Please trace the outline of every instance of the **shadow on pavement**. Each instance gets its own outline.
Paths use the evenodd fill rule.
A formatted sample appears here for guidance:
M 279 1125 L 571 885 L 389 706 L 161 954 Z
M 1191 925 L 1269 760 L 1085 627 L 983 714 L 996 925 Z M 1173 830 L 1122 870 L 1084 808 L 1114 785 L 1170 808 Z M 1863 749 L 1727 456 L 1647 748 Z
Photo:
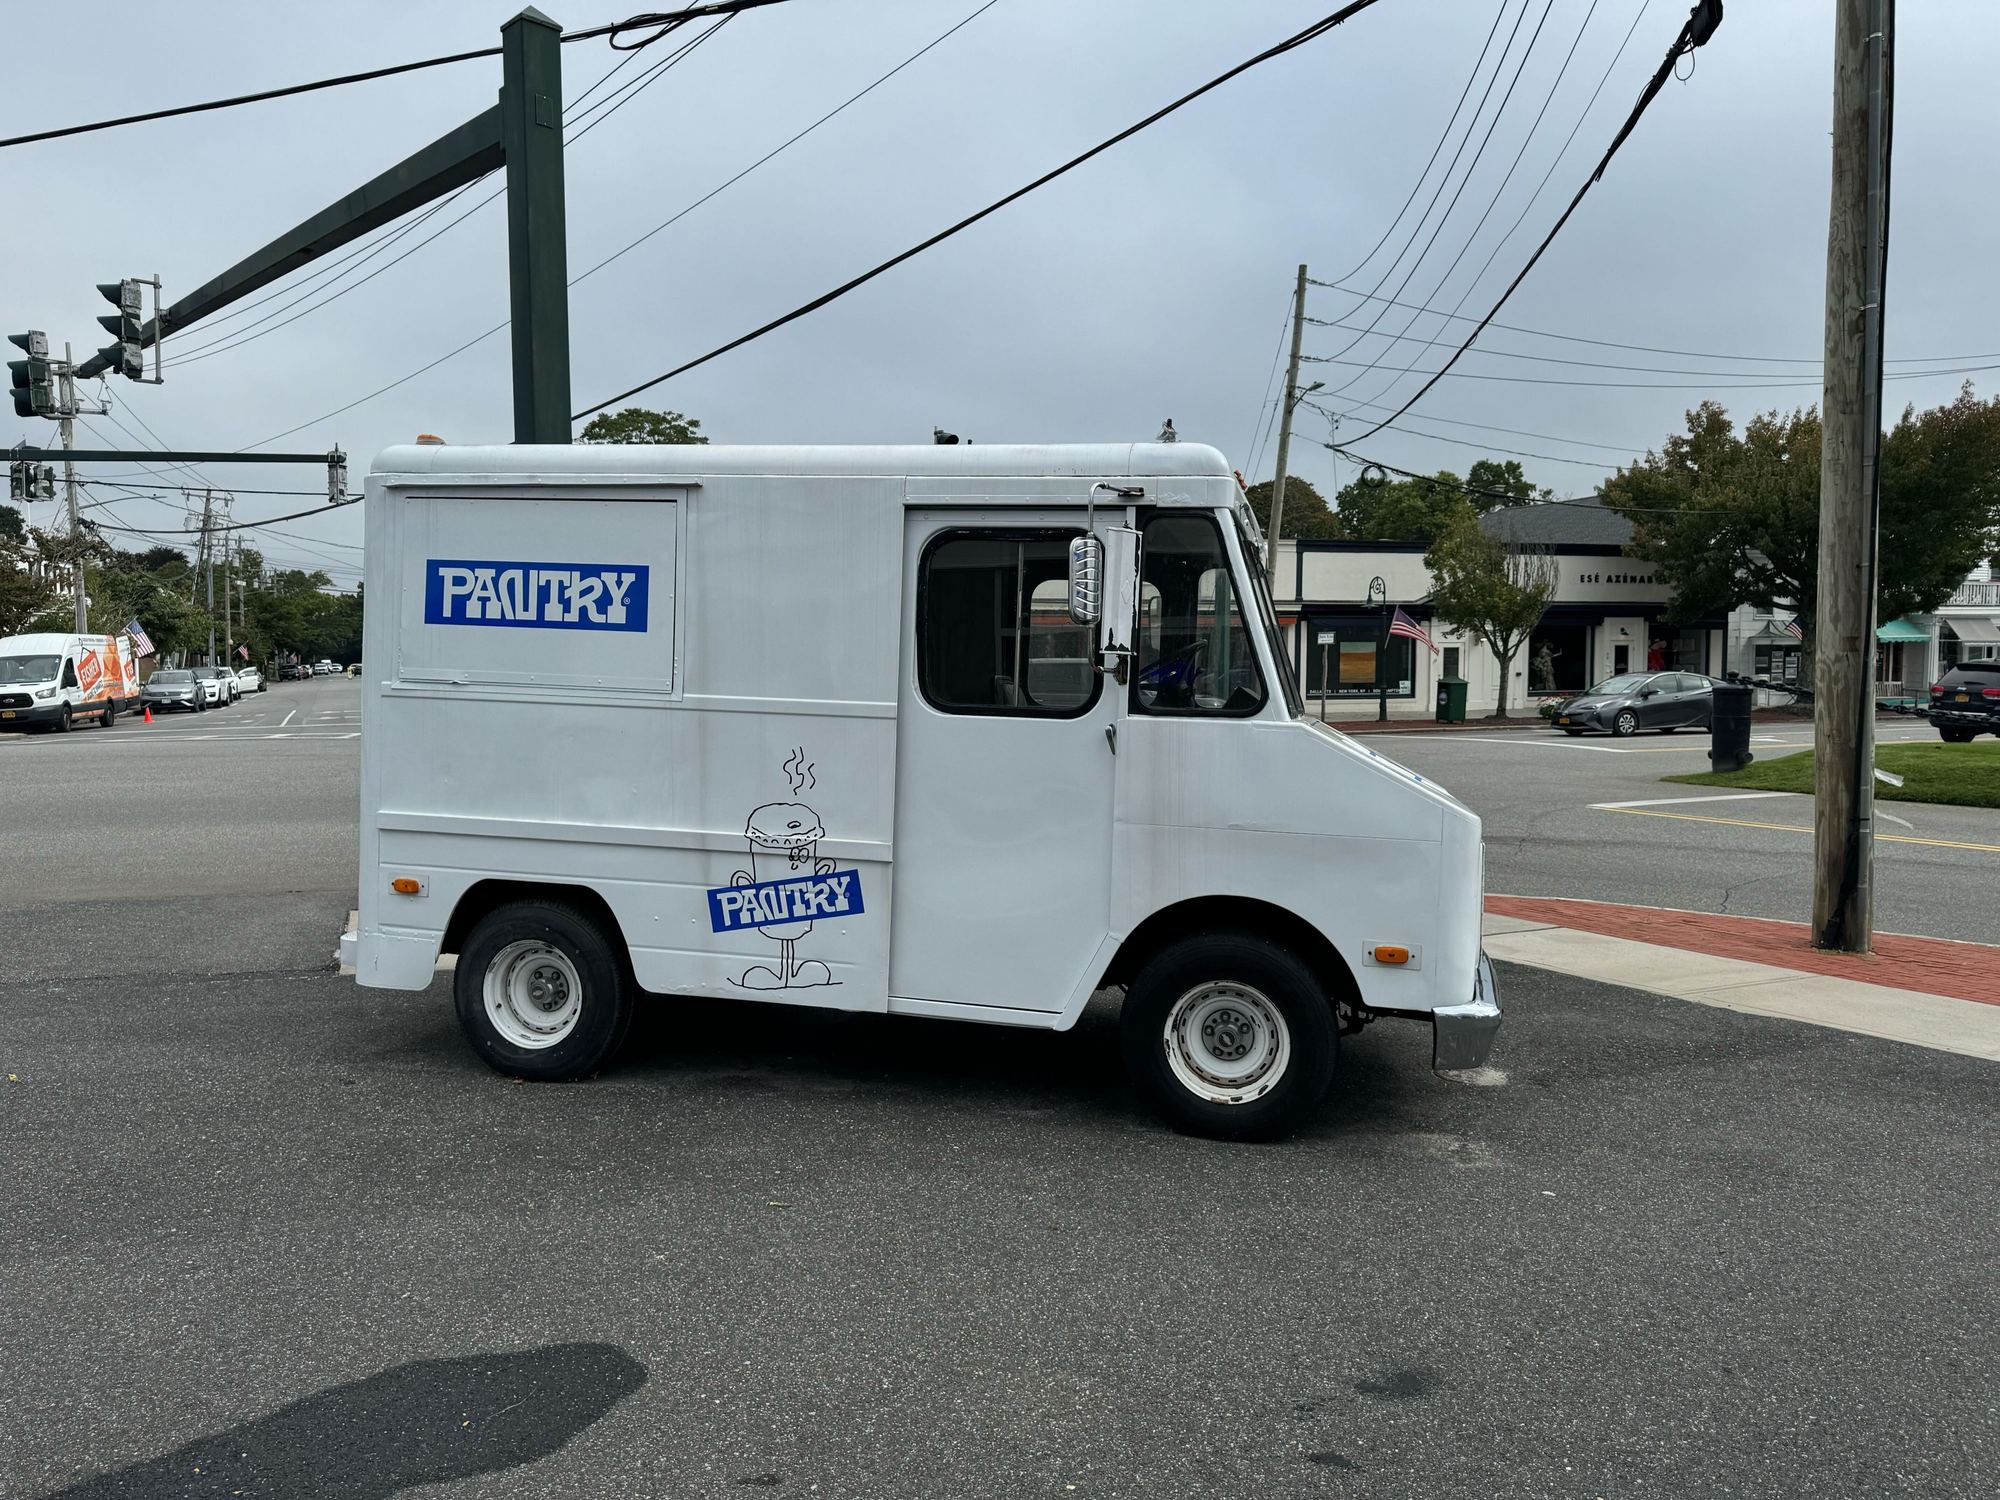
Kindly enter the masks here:
M 324 1391 L 235 1428 L 193 1442 L 159 1457 L 87 1479 L 54 1493 L 46 1500 L 133 1500 L 137 1497 L 315 1496 L 325 1500 L 373 1500 L 413 1488 L 512 1469 L 547 1456 L 593 1425 L 647 1380 L 646 1370 L 620 1347 L 603 1343 L 570 1343 L 514 1352 L 412 1362 Z

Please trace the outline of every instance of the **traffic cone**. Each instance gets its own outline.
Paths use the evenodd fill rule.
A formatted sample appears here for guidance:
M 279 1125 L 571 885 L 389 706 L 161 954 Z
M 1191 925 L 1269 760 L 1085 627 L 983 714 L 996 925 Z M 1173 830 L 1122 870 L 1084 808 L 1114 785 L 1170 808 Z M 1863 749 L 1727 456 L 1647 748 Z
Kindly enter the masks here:
M 144 722 L 149 725 L 153 723 L 153 717 L 149 706 L 145 706 L 143 710 L 144 714 Z

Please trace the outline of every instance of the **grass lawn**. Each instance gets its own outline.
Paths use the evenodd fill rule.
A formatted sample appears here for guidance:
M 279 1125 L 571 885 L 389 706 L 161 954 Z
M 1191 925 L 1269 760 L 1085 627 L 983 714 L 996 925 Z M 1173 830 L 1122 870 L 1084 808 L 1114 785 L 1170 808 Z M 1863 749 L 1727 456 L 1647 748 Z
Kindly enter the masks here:
M 1906 779 L 1900 788 L 1878 779 L 1874 790 L 1878 799 L 2000 808 L 2000 739 L 1983 737 L 1968 744 L 1894 744 L 1877 746 L 1876 766 Z M 1661 779 L 1675 783 L 1812 794 L 1814 789 L 1813 752 L 1806 751 L 1754 762 L 1735 772 L 1673 775 Z

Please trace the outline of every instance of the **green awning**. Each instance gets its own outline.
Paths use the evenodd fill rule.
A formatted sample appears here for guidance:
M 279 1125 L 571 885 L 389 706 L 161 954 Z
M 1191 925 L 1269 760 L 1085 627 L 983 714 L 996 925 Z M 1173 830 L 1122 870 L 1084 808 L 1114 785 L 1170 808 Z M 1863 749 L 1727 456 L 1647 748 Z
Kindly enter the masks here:
M 1929 631 L 1912 623 L 1907 617 L 1878 625 L 1876 633 L 1878 640 L 1884 642 L 1925 642 L 1929 640 Z

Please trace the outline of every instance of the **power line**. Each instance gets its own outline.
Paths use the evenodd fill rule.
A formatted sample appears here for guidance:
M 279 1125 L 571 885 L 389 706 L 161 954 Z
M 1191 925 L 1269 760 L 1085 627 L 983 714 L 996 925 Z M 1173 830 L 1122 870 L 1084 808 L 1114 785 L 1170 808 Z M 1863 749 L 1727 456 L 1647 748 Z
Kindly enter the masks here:
M 1285 313 L 1280 326 L 1279 335 L 1264 395 L 1258 410 L 1252 438 L 1243 451 L 1248 459 L 1248 472 L 1255 475 L 1271 413 L 1275 409 L 1272 391 L 1284 359 L 1287 336 L 1291 325 L 1293 294 L 1288 292 L 1285 303 Z
M 1820 376 L 1797 379 L 1775 378 L 1748 381 L 1646 382 L 1571 380 L 1523 375 L 1491 374 L 1453 370 L 1450 364 L 1467 351 L 1462 345 L 1452 361 L 1435 371 L 1417 367 L 1383 367 L 1398 373 L 1430 374 L 1425 391 L 1446 375 L 1456 379 L 1492 382 L 1605 389 L 1710 390 L 1755 389 L 1795 389 L 1820 385 Z M 1890 372 L 1885 379 L 1912 379 L 1981 373 L 2000 369 L 2000 364 L 1980 364 Z M 1372 368 L 1359 362 L 1317 357 L 1314 362 L 1349 367 Z M 1702 375 L 1702 371 L 1659 369 L 1652 373 Z M 1397 409 L 1398 414 L 1408 410 L 1414 399 Z M 1391 424 L 1386 420 L 1369 433 Z
M 1491 443 L 1455 437 L 1407 427 L 1397 430 L 1406 435 L 1490 453 L 1562 463 L 1601 471 L 1616 466 L 1600 459 L 1581 459 L 1515 449 Z M 1333 420 L 1355 414 L 1339 412 L 1307 401 L 1310 408 Z M 1338 444 L 1330 441 L 1321 446 L 1338 452 Z
M 995 5 L 1000 0 L 986 0 L 965 17 L 810 124 L 656 226 L 571 279 L 569 286 L 574 286 L 696 210 L 816 130 L 905 69 Z M 313 427 L 413 380 L 509 327 L 508 319 L 399 378 L 333 410 L 247 446 L 257 448 Z
M 490 46 L 267 90 L 2 138 L 0 149 L 293 96 L 501 54 L 502 46 Z M 745 10 L 776 4 L 784 0 L 715 0 L 669 14 L 652 13 L 582 31 L 562 35 L 563 44 L 610 36 L 612 46 L 622 51 L 637 50 L 652 44 L 688 22 L 710 16 L 730 16 Z M 657 24 L 659 31 L 638 43 L 621 46 L 618 38 L 624 31 Z
M 1372 7 L 1378 0 L 1350 0 L 1349 4 L 1221 74 L 1064 163 L 952 225 L 814 299 L 698 357 L 573 414 L 572 421 L 579 420 L 743 346 L 832 303 L 897 266 L 936 246 L 1170 115 L 1246 71 L 1319 38 L 1354 15 Z
M 1599 0 L 1591 0 L 1591 4 L 1547 92 L 1516 153 L 1481 214 L 1450 263 L 1438 279 L 1431 295 L 1441 295 L 1445 286 L 1469 253 L 1500 201 L 1546 116 L 1598 6 Z M 1378 361 L 1387 358 L 1415 322 L 1418 314 L 1411 314 L 1397 334 L 1374 356 Z M 1344 392 L 1364 377 L 1358 373 L 1336 390 Z M 1393 379 L 1377 395 L 1384 394 L 1395 383 Z
M 1437 384 L 1472 344 L 1539 261 L 1604 171 L 1666 81 L 1678 59 L 1705 44 L 1721 21 L 1720 0 L 1698 0 L 1665 57 L 1645 87 L 1627 119 L 1606 150 L 1592 175 L 1583 183 L 1552 228 L 1488 312 L 1449 360 L 1391 415 L 1357 437 L 1356 441 L 1365 440 L 1403 415 Z
M 1675 515 L 1696 513 L 1696 509 L 1684 507 L 1671 508 L 1623 506 L 1613 507 L 1603 504 L 1601 499 L 1561 498 L 1538 499 L 1524 502 L 1516 495 L 1473 486 L 1463 481 L 1449 486 L 1435 475 L 1423 474 L 1362 456 L 1342 446 L 1339 451 L 1365 468 L 1379 469 L 1410 480 L 1438 487 L 1455 487 L 1468 496 L 1478 496 L 1502 501 L 1510 509 L 1525 509 L 1537 506 L 1554 506 L 1608 510 L 1615 514 L 1654 514 Z
M 1492 41 L 1508 8 L 1506 0 L 1502 0 L 1484 43 L 1444 129 L 1406 199 L 1377 242 L 1350 271 L 1333 279 L 1337 283 L 1359 274 L 1375 256 L 1401 223 L 1405 214 L 1426 180 L 1445 143 L 1449 139 L 1472 87 L 1479 77 Z

